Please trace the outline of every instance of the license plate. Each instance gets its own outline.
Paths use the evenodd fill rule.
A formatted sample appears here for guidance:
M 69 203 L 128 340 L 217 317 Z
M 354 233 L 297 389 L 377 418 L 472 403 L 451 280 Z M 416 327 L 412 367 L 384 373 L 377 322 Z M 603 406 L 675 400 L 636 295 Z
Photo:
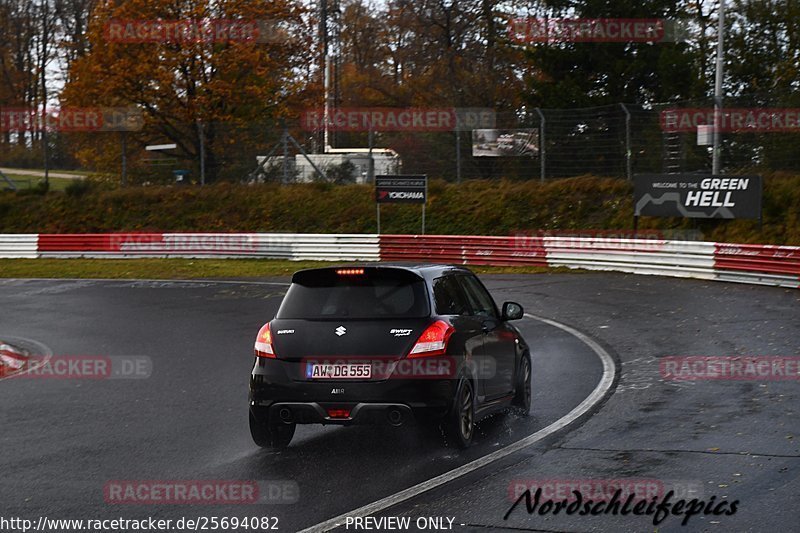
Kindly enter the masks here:
M 306 370 L 306 378 L 311 379 L 369 379 L 371 376 L 371 364 L 316 364 L 308 363 Z

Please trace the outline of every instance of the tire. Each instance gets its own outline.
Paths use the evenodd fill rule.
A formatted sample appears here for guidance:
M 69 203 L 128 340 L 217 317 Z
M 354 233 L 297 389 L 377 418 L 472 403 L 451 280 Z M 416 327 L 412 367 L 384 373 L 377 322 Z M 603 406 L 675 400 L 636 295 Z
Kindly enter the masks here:
M 270 423 L 267 417 L 256 416 L 251 409 L 249 416 L 249 425 L 252 439 L 257 446 L 267 449 L 284 449 L 290 444 L 295 432 L 296 424 L 286 424 L 282 423 L 278 424 Z
M 530 356 L 526 354 L 521 358 L 517 376 L 518 382 L 514 398 L 512 404 L 516 411 L 523 416 L 529 416 L 531 408 L 531 378 L 532 374 L 531 367 Z
M 458 387 L 453 406 L 444 424 L 445 434 L 450 442 L 462 449 L 469 447 L 473 440 L 475 429 L 475 412 L 474 407 L 475 399 L 473 386 L 469 380 L 463 379 Z

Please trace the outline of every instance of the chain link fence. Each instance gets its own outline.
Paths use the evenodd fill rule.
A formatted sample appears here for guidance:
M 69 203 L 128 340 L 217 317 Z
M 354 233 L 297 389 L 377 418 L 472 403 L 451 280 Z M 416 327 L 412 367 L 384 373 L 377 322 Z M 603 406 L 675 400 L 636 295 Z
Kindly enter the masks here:
M 479 178 L 492 179 L 544 180 L 584 175 L 629 179 L 638 173 L 710 172 L 712 147 L 698 145 L 697 125 L 713 124 L 713 103 L 709 100 L 643 106 L 623 103 L 580 109 L 528 109 L 521 112 L 496 112 L 495 128 L 534 130 L 536 148 L 523 155 L 475 157 L 472 150 L 483 148 L 469 129 L 442 131 L 329 131 L 327 139 L 329 151 L 322 150 L 326 140 L 321 131 L 309 131 L 298 117 L 294 120 L 171 124 L 168 131 L 146 120 L 142 131 L 120 132 L 54 132 L 47 136 L 51 166 L 73 165 L 105 173 L 113 180 L 124 180 L 130 184 L 183 183 L 327 181 L 333 183 L 368 182 L 374 174 L 421 174 L 453 182 Z M 725 108 L 745 122 L 722 127 L 721 137 L 723 173 L 800 170 L 800 110 L 789 101 L 776 101 L 768 106 L 756 106 L 752 100 L 726 101 Z M 13 133 L 0 139 L 0 166 L 32 166 L 40 168 L 44 157 L 40 140 L 34 136 L 22 143 Z M 175 149 L 147 150 L 149 145 L 176 144 Z

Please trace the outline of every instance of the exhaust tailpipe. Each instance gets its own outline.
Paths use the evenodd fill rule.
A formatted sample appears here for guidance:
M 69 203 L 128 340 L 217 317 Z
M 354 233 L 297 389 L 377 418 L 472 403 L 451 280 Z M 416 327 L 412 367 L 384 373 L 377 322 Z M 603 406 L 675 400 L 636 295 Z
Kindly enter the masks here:
M 398 426 L 402 425 L 404 421 L 403 413 L 397 408 L 392 408 L 388 411 L 387 415 L 389 422 L 394 426 Z
M 292 413 L 290 409 L 286 407 L 280 409 L 279 414 L 280 419 L 284 422 L 288 424 L 292 422 L 293 418 Z

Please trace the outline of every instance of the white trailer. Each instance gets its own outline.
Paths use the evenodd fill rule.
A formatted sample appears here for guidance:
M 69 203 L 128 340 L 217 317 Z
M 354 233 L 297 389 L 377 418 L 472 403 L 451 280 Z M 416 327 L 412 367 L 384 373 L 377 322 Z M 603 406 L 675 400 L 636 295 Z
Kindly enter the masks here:
M 292 176 L 296 176 L 297 182 L 310 182 L 318 179 L 315 171 L 309 160 L 324 172 L 349 161 L 354 167 L 352 176 L 355 182 L 362 184 L 368 182 L 370 150 L 366 149 L 330 148 L 327 153 L 319 154 L 308 154 L 308 159 L 301 154 L 297 154 L 289 162 L 289 170 Z M 393 150 L 386 148 L 373 148 L 372 155 L 375 175 L 392 175 L 400 173 L 401 163 L 399 155 Z M 267 168 L 271 166 L 279 168 L 283 165 L 282 156 L 272 156 L 263 167 Z M 257 156 L 257 163 L 261 165 L 265 156 Z

